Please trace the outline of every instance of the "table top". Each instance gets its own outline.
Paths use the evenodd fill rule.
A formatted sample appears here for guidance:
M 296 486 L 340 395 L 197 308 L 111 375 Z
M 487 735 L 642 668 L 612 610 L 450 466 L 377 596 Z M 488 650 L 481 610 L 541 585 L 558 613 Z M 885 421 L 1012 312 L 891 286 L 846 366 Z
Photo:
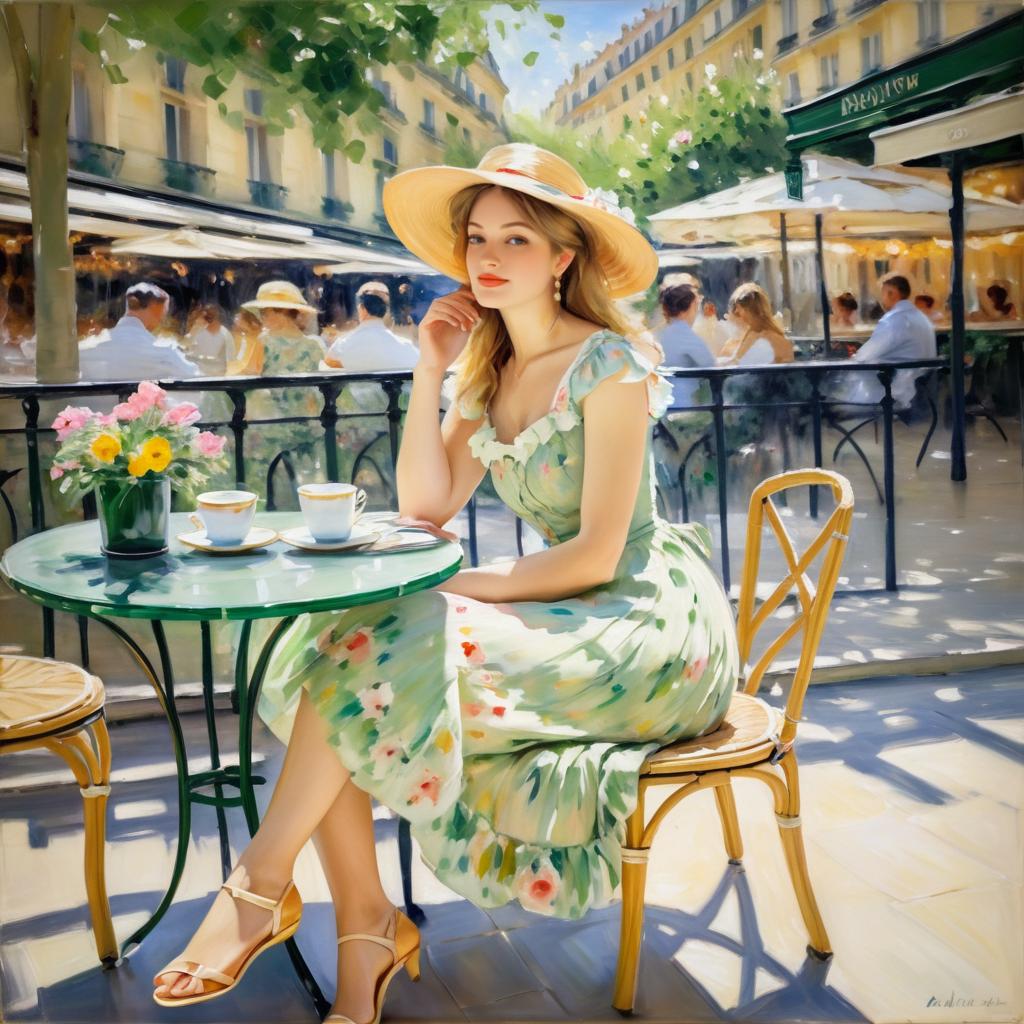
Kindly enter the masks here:
M 433 587 L 453 575 L 461 565 L 462 551 L 458 543 L 446 542 L 425 549 L 363 554 L 308 552 L 280 542 L 240 555 L 211 555 L 182 545 L 175 536 L 193 529 L 186 513 L 170 515 L 170 552 L 144 560 L 109 559 L 101 553 L 99 524 L 95 520 L 54 528 L 29 537 L 8 548 L 0 562 L 0 574 L 14 590 L 41 604 L 64 611 L 102 617 L 195 621 L 276 618 L 308 612 L 339 609 L 391 598 Z M 300 512 L 257 513 L 255 524 L 282 530 L 302 524 Z

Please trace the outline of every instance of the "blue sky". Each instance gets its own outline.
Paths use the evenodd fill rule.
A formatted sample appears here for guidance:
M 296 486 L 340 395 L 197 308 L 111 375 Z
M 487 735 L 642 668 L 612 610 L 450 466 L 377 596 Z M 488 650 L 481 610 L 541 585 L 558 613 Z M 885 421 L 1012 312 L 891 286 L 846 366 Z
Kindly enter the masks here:
M 558 85 L 568 78 L 575 63 L 584 63 L 620 34 L 622 24 L 633 22 L 653 0 L 541 0 L 541 14 L 529 18 L 529 27 L 517 33 L 508 32 L 508 38 L 503 41 L 495 30 L 491 32 L 492 50 L 510 90 L 507 103 L 510 110 L 540 113 L 552 98 Z M 566 17 L 559 43 L 549 38 L 551 28 L 542 16 L 545 12 Z M 500 19 L 509 25 L 516 17 L 507 7 L 495 6 L 490 15 L 491 20 Z M 532 69 L 522 65 L 522 57 L 535 49 L 540 55 Z

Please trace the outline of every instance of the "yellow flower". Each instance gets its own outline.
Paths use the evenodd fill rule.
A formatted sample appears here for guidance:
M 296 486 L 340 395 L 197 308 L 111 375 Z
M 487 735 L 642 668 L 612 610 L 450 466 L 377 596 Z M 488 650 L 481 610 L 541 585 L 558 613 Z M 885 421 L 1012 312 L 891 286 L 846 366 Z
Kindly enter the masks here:
M 128 466 L 128 470 L 129 474 L 135 477 L 142 477 L 150 470 L 151 466 L 148 460 L 139 454 L 130 458 Z
M 92 455 L 98 460 L 105 463 L 110 463 L 122 451 L 120 441 L 114 436 L 106 432 L 96 437 L 90 447 Z
M 166 469 L 172 458 L 170 443 L 164 438 L 155 436 L 144 443 L 140 457 L 147 461 L 150 469 L 159 473 Z

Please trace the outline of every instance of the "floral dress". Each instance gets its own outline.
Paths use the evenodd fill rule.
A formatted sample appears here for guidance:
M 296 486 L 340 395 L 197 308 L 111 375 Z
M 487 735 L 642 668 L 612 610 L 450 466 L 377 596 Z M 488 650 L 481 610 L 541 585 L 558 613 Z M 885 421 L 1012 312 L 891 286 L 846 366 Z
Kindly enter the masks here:
M 259 704 L 259 713 L 276 735 L 286 742 L 302 688 L 328 725 L 330 740 L 356 785 L 409 821 L 425 861 L 443 883 L 482 907 L 497 907 L 516 897 L 527 910 L 573 919 L 610 901 L 619 883 L 625 822 L 637 804 L 638 771 L 647 756 L 661 745 L 714 730 L 725 714 L 739 672 L 733 613 L 722 587 L 708 563 L 707 533 L 702 527 L 671 525 L 655 516 L 649 441 L 648 456 L 626 544 L 612 582 L 564 600 L 489 603 L 431 590 L 338 613 L 300 616 L 278 645 Z M 581 400 L 604 379 L 626 369 L 625 381 L 648 381 L 649 414 L 660 417 L 671 396 L 671 386 L 620 336 L 604 329 L 587 338 L 562 380 L 550 412 L 505 445 L 485 418 L 470 442 L 472 453 L 489 467 L 499 497 L 553 545 L 575 536 L 580 526 L 584 436 Z

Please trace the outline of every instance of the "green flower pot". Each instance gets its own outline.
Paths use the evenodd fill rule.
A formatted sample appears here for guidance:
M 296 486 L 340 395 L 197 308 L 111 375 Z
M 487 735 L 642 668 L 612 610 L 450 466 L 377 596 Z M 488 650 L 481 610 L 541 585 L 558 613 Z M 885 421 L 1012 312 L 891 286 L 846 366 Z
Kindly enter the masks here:
M 171 505 L 170 479 L 166 477 L 157 476 L 137 479 L 114 479 L 100 482 L 96 490 L 103 551 L 109 558 L 148 558 L 168 552 L 168 515 Z

